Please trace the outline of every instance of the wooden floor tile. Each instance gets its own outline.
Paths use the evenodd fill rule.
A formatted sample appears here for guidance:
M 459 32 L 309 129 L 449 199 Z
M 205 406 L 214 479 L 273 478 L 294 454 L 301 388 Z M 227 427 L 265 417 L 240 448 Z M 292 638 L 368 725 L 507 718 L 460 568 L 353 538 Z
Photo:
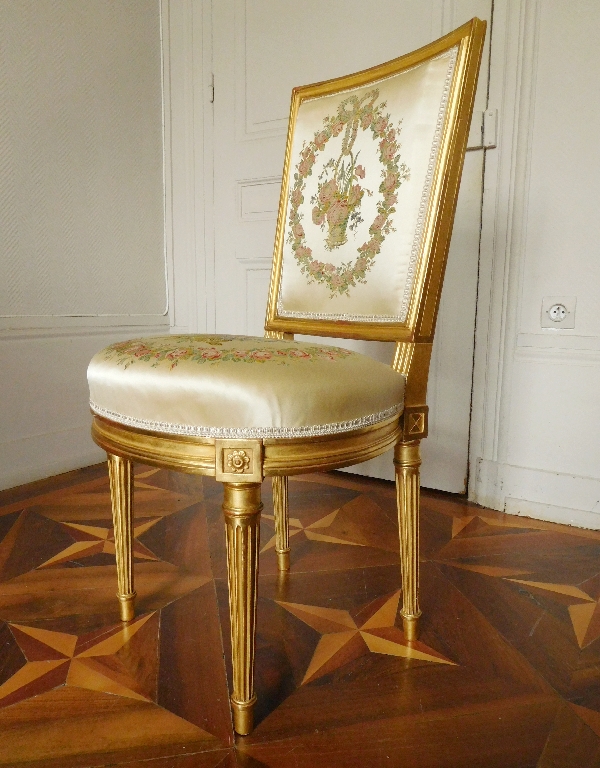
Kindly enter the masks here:
M 213 736 L 153 703 L 74 687 L 61 687 L 0 711 L 0 724 L 3 734 L 0 744 L 0 764 L 10 766 L 44 759 L 43 765 L 49 767 L 105 765 L 115 761 L 116 756 L 124 762 L 129 757 L 156 756 L 167 753 L 191 751 L 212 751 L 221 747 L 220 742 Z
M 598 768 L 600 764 L 600 736 L 591 729 L 582 718 L 578 717 L 578 709 L 563 704 L 557 714 L 542 754 L 536 768 Z
M 485 768 L 534 768 L 545 743 L 557 709 L 557 702 L 545 696 L 531 696 L 514 702 L 509 699 L 485 706 L 466 707 L 450 712 L 436 712 L 410 717 L 384 716 L 374 720 L 366 720 L 354 725 L 335 728 L 316 727 L 301 737 L 278 740 L 257 744 L 245 739 L 242 749 L 258 762 L 247 762 L 253 768 L 264 766 L 272 768 L 377 768 Z
M 203 587 L 166 606 L 161 613 L 160 677 L 159 682 L 158 703 L 188 721 L 215 735 L 225 744 L 234 743 L 222 643 L 214 586 L 211 581 Z

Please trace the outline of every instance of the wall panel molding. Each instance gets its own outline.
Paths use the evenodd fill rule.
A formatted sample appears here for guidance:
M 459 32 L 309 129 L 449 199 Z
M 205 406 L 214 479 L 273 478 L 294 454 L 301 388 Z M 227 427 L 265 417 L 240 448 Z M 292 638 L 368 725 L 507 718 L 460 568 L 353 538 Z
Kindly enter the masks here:
M 539 0 L 509 0 L 495 6 L 492 34 L 489 102 L 498 105 L 500 115 L 498 148 L 486 152 L 482 221 L 480 273 L 476 336 L 470 451 L 470 466 L 488 467 L 489 462 L 505 461 L 510 424 L 510 395 L 523 264 L 532 141 L 533 109 L 537 64 L 537 41 L 539 26 Z M 469 496 L 473 501 L 502 509 L 503 498 L 492 476 L 487 480 L 478 469 L 478 480 L 470 483 Z M 496 498 L 487 489 L 498 489 Z
M 557 360 L 561 354 L 568 357 L 570 353 L 575 353 L 575 357 L 571 354 L 571 359 L 577 359 L 576 352 L 600 352 L 600 336 L 587 336 L 576 334 L 569 334 L 562 332 L 551 331 L 547 333 L 518 333 L 517 338 L 518 351 L 522 353 L 531 350 L 555 350 Z
M 113 325 L 45 327 L 29 328 L 0 329 L 0 346 L 3 342 L 10 341 L 41 339 L 76 338 L 103 336 L 117 333 L 119 336 L 138 337 L 164 334 L 169 332 L 169 325 L 164 322 L 156 325 Z
M 281 190 L 282 176 L 274 176 L 238 181 L 238 208 L 240 220 L 244 222 L 251 221 L 276 220 L 278 211 Z
M 163 64 L 165 75 L 165 155 L 167 206 L 166 224 L 169 262 L 170 321 L 174 333 L 212 331 L 215 323 L 214 284 L 213 186 L 212 105 L 209 98 L 212 85 L 212 33 L 210 0 L 163 0 Z
M 254 140 L 258 138 L 266 138 L 286 135 L 288 120 L 287 110 L 280 118 L 261 121 L 253 121 L 249 114 L 247 88 L 248 90 L 248 72 L 249 66 L 247 54 L 248 50 L 247 11 L 248 0 L 235 0 L 235 26 L 236 44 L 234 65 L 237 73 L 244 73 L 243 77 L 236 77 L 236 104 L 238 108 L 236 115 L 236 132 L 238 140 Z
M 585 528 L 600 529 L 600 479 L 562 473 L 480 459 L 476 470 L 480 503 L 488 507 L 509 513 Z

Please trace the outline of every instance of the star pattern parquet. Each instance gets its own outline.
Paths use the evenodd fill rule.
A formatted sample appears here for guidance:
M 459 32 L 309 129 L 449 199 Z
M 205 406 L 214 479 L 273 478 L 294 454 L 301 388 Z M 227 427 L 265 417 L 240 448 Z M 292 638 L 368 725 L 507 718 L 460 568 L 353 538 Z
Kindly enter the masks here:
M 256 673 L 257 725 L 251 736 L 234 741 L 228 705 L 229 637 L 224 535 L 218 483 L 140 466 L 136 468 L 135 556 L 139 614 L 127 627 L 118 621 L 114 550 L 108 483 L 104 469 L 95 467 L 0 494 L 0 730 L 0 765 L 62 768 L 117 765 L 153 768 L 319 768 L 442 767 L 451 768 L 591 768 L 600 762 L 600 534 L 491 512 L 444 494 L 424 492 L 421 527 L 423 625 L 418 643 L 406 642 L 397 613 L 402 591 L 398 565 L 395 493 L 392 484 L 336 473 L 290 480 L 292 566 L 289 574 L 277 574 L 270 483 L 264 483 Z

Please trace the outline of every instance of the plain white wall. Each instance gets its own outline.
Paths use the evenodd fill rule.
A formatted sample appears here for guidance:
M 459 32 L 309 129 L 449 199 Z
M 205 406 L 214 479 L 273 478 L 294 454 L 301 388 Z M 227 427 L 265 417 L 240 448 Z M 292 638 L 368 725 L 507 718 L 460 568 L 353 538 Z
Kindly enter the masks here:
M 111 341 L 168 329 L 164 225 L 162 61 L 160 0 L 5 0 L 0 5 L 0 232 L 0 487 L 7 487 L 102 460 L 104 454 L 91 442 L 86 367 L 93 354 Z
M 487 192 L 482 239 L 482 265 L 471 455 L 474 472 L 470 496 L 481 503 L 510 512 L 600 529 L 600 225 L 600 155 L 596 144 L 600 129 L 600 102 L 597 98 L 600 68 L 597 33 L 600 28 L 600 4 L 594 0 L 567 4 L 527 0 L 496 2 L 490 104 L 501 109 L 501 134 L 497 156 L 490 156 L 486 171 Z M 550 296 L 576 297 L 575 329 L 542 329 L 542 298 Z

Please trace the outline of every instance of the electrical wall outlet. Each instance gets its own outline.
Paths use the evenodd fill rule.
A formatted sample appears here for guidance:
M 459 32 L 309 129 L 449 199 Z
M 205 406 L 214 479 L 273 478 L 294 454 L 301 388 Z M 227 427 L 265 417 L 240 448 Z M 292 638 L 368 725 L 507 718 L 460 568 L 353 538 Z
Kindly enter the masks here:
M 541 314 L 541 327 L 559 330 L 562 329 L 574 329 L 575 321 L 576 297 L 570 296 L 551 296 L 543 298 Z

